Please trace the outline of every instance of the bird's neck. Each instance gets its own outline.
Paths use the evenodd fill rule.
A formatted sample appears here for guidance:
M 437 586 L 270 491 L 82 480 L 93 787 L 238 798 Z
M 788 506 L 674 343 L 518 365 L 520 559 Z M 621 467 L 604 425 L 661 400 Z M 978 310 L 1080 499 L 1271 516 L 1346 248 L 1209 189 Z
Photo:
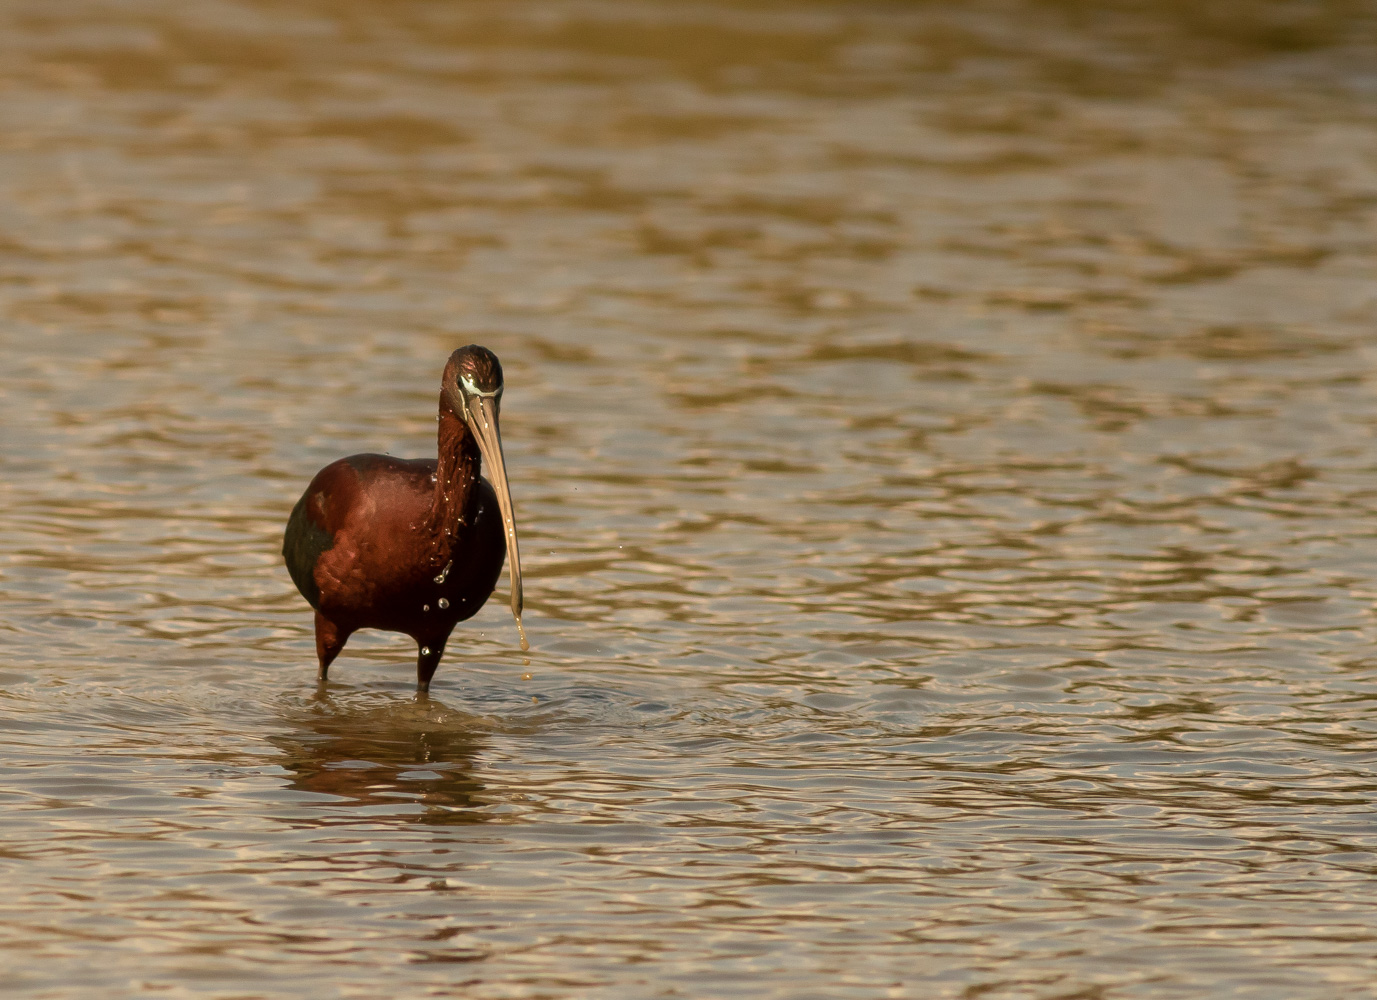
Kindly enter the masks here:
M 481 456 L 475 439 L 467 426 L 442 397 L 440 405 L 437 436 L 438 460 L 428 528 L 433 533 L 437 554 L 447 552 L 470 521 L 470 515 L 480 471 Z

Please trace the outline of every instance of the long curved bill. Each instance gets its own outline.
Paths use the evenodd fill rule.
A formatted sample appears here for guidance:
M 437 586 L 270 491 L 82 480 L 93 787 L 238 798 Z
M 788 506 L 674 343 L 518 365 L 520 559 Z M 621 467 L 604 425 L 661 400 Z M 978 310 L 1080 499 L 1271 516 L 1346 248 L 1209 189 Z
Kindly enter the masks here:
M 522 650 L 528 650 L 529 646 L 522 625 L 523 598 L 518 544 L 512 504 L 499 431 L 497 403 L 495 397 L 477 396 L 468 399 L 470 429 L 474 434 L 484 460 L 489 468 L 489 476 L 496 492 L 504 524 L 507 555 L 510 575 L 511 607 L 518 629 Z

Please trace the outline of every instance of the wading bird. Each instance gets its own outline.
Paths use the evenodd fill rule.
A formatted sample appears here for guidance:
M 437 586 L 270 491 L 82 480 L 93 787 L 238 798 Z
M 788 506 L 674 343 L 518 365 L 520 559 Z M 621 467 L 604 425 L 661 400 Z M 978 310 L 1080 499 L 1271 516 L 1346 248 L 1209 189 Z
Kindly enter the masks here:
M 490 596 L 506 554 L 509 560 L 512 609 L 524 649 L 529 648 L 521 625 L 522 589 L 516 531 L 498 425 L 503 376 L 498 358 L 488 349 L 472 344 L 453 352 L 443 372 L 438 413 L 438 459 L 404 460 L 376 454 L 355 455 L 330 463 L 315 476 L 289 517 L 282 552 L 294 583 L 315 611 L 315 636 L 321 684 L 353 631 L 372 628 L 405 633 L 418 642 L 417 692 L 426 693 L 454 625 L 474 615 Z M 479 477 L 482 461 L 487 463 L 492 483 Z

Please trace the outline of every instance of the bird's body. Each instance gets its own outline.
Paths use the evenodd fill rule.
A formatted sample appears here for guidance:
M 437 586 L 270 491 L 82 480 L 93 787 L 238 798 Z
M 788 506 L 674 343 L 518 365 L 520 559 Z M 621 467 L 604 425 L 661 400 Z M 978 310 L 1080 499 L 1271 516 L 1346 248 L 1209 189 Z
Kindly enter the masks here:
M 500 573 L 505 553 L 502 522 L 494 490 L 485 480 L 478 480 L 467 517 L 451 544 L 436 545 L 428 533 L 415 528 L 430 516 L 436 460 L 401 460 L 379 455 L 359 455 L 333 462 L 318 474 L 291 514 L 284 549 L 289 571 L 303 594 L 337 636 L 325 646 L 339 649 L 352 631 L 369 628 L 406 633 L 438 659 L 455 624 L 472 616 L 486 602 Z
M 318 472 L 291 513 L 284 538 L 283 554 L 294 583 L 314 609 L 320 681 L 352 632 L 368 627 L 405 633 L 418 643 L 418 689 L 426 691 L 454 625 L 477 613 L 493 590 L 511 539 L 514 614 L 520 627 L 521 595 L 515 533 L 497 429 L 497 401 L 501 392 L 501 370 L 496 358 L 483 348 L 469 347 L 456 351 L 445 371 L 439 407 L 438 459 L 403 460 L 376 454 L 357 455 L 335 461 Z M 495 487 L 478 475 L 485 452 L 494 468 Z

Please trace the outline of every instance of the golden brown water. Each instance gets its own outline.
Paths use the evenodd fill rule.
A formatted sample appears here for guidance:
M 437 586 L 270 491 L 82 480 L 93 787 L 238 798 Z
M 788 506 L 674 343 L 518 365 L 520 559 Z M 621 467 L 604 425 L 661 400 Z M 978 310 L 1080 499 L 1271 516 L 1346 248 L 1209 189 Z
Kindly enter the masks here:
M 1370 996 L 1377 931 L 1377 618 L 1377 38 L 1370 4 L 805 3 L 11 0 L 0 22 L 0 987 L 31 997 L 856 997 L 1070 998 Z M 531 651 L 524 665 L 503 591 L 454 637 L 427 704 L 413 703 L 414 647 L 400 636 L 357 635 L 317 698 L 309 612 L 279 563 L 280 532 L 299 490 L 326 461 L 361 450 L 433 455 L 434 403 L 448 352 L 474 340 L 495 349 L 505 365 L 504 438 L 524 550 Z

